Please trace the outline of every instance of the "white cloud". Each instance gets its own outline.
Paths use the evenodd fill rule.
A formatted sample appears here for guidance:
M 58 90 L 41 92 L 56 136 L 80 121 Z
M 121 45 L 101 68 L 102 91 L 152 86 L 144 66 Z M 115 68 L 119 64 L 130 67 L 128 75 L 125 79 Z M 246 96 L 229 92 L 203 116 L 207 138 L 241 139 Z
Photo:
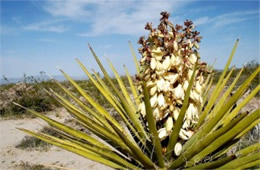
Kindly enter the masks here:
M 59 24 L 59 22 L 64 21 L 62 20 L 52 20 L 50 21 L 41 22 L 30 24 L 28 25 L 23 27 L 24 30 L 35 31 L 53 32 L 57 33 L 61 33 L 69 30 L 70 28 L 70 27 Z
M 199 18 L 195 20 L 194 19 L 194 24 L 197 25 L 202 25 L 207 23 L 211 20 L 210 19 L 209 17 L 201 17 Z
M 156 24 L 159 18 L 159 13 L 162 11 L 173 11 L 188 3 L 193 2 L 191 1 L 167 0 L 163 1 L 157 0 L 124 0 L 126 1 L 120 0 L 76 0 L 78 1 L 70 0 L 59 1 L 55 0 L 49 0 L 44 8 L 48 12 L 54 16 L 65 17 L 69 18 L 73 20 L 78 20 L 82 22 L 88 22 L 91 28 L 90 31 L 83 32 L 76 34 L 79 36 L 95 36 L 103 34 L 119 33 L 122 34 L 139 34 L 143 32 L 145 23 L 148 21 Z
M 208 16 L 201 17 L 193 21 L 195 25 L 212 24 L 210 25 L 216 28 L 222 27 L 228 25 L 235 23 L 236 23 L 248 20 L 252 18 L 259 17 L 259 11 L 257 10 L 253 11 L 243 11 L 228 13 L 220 15 L 213 17 L 206 17 Z
M 86 3 L 87 4 L 92 2 L 88 0 L 49 0 L 44 8 L 44 9 L 53 15 L 56 16 L 74 17 L 85 16 L 89 14 L 89 12 L 84 9 Z

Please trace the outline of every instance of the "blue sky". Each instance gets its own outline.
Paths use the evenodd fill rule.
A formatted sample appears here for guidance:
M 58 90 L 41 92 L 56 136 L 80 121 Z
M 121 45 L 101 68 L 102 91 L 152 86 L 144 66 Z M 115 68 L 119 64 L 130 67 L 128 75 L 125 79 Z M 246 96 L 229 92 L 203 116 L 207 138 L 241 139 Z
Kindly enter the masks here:
M 137 44 L 138 38 L 142 35 L 147 35 L 147 32 L 143 29 L 146 22 L 153 22 L 154 26 L 158 24 L 160 11 L 167 11 L 171 13 L 171 21 L 175 24 L 182 24 L 185 19 L 192 19 L 196 27 L 203 37 L 200 51 L 202 59 L 210 64 L 217 58 L 215 68 L 223 68 L 236 39 L 240 37 L 240 42 L 232 64 L 240 67 L 249 61 L 254 60 L 259 60 L 260 53 L 259 46 L 259 0 L 217 0 L 219 1 L 205 0 L 200 1 L 192 0 L 106 0 L 1 0 L 1 45 L 0 76 L 4 75 L 7 77 L 20 77 L 25 73 L 28 75 L 38 75 L 41 70 L 51 75 L 60 75 L 57 66 L 61 67 L 68 73 L 73 76 L 82 76 L 84 75 L 74 58 L 78 58 L 89 68 L 93 68 L 98 70 L 97 65 L 89 51 L 87 44 L 89 42 L 103 62 L 106 63 L 105 54 L 112 62 L 122 75 L 123 69 L 122 65 L 126 64 L 132 75 L 135 73 L 134 63 L 128 45 L 128 40 L 130 40 L 137 52 L 139 45 Z

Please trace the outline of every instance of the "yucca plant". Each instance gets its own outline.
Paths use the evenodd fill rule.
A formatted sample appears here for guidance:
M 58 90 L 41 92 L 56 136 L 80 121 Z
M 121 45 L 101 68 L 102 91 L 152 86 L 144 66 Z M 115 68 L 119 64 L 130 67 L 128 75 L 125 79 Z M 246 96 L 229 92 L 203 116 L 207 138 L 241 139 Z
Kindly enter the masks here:
M 135 82 L 124 66 L 132 94 L 129 94 L 128 89 L 110 61 L 108 61 L 118 83 L 114 83 L 92 48 L 89 47 L 102 72 L 108 84 L 95 71 L 91 73 L 77 58 L 76 60 L 82 69 L 107 101 L 123 120 L 122 124 L 115 120 L 107 110 L 98 103 L 68 75 L 61 70 L 65 77 L 86 100 L 87 104 L 78 99 L 75 95 L 60 83 L 56 81 L 57 85 L 71 98 L 70 100 L 55 92 L 50 89 L 46 91 L 68 110 L 71 115 L 78 123 L 92 132 L 94 136 L 86 134 L 67 125 L 56 121 L 44 115 L 29 109 L 26 109 L 47 122 L 60 134 L 61 138 L 24 129 L 20 130 L 47 142 L 92 160 L 116 169 L 212 169 L 216 168 L 227 169 L 243 169 L 259 165 L 259 142 L 233 153 L 227 152 L 237 144 L 240 138 L 260 122 L 259 117 L 259 109 L 252 112 L 240 113 L 241 108 L 247 104 L 259 91 L 259 85 L 246 97 L 240 103 L 236 103 L 243 95 L 252 81 L 259 73 L 259 67 L 238 88 L 234 89 L 243 69 L 239 73 L 229 87 L 225 91 L 224 88 L 234 68 L 228 70 L 238 44 L 237 40 L 221 76 L 210 95 L 209 91 L 212 87 L 213 72 L 205 63 L 201 62 L 198 50 L 200 41 L 199 32 L 195 31 L 192 21 L 185 21 L 184 26 L 174 25 L 168 21 L 169 16 L 168 12 L 161 12 L 162 17 L 158 28 L 153 28 L 151 23 L 147 24 L 145 28 L 150 31 L 148 38 L 141 37 L 139 41 L 141 45 L 140 52 L 142 57 L 139 64 L 133 49 L 129 42 L 136 66 L 137 74 Z

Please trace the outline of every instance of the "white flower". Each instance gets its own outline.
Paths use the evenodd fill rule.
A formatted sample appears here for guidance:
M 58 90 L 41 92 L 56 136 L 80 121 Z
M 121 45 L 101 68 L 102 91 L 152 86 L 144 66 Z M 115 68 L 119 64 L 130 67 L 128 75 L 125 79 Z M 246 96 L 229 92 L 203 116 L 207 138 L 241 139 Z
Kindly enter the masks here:
M 157 86 L 153 86 L 150 90 L 150 96 L 153 96 L 157 91 Z
M 157 105 L 158 101 L 157 98 L 157 94 L 156 94 L 150 98 L 151 107 L 153 108 Z
M 152 74 L 151 77 L 151 79 L 155 79 L 157 75 L 156 74 Z
M 191 99 L 195 101 L 195 102 L 199 104 L 203 103 L 203 99 L 202 98 L 195 90 L 191 90 L 190 97 Z
M 169 73 L 167 73 L 164 77 L 164 79 L 168 80 L 171 84 L 174 84 L 177 80 L 179 78 L 179 74 Z
M 171 65 L 174 65 L 176 58 L 174 54 L 172 54 L 171 57 Z
M 159 92 L 164 90 L 165 82 L 166 81 L 162 78 L 158 80 L 157 83 L 157 88 Z
M 146 61 L 147 57 L 145 56 L 141 58 L 140 62 L 143 63 Z
M 147 68 L 144 73 L 146 75 L 150 73 L 150 68 Z
M 173 120 L 171 116 L 169 116 L 166 122 L 166 130 L 168 134 L 170 133 L 173 127 Z
M 196 106 L 195 107 L 193 103 L 190 103 L 185 115 L 187 116 L 185 117 L 189 120 L 191 120 L 197 117 L 198 113 L 198 108 Z
M 165 99 L 162 93 L 160 93 L 158 97 L 158 104 L 160 107 L 164 105 L 165 103 Z
M 189 46 L 189 48 L 192 48 L 193 44 L 192 44 L 190 39 L 188 39 L 187 42 Z
M 174 120 L 177 121 L 178 117 L 180 113 L 180 109 L 176 107 L 175 106 L 173 113 Z
M 161 61 L 163 56 L 164 55 L 156 55 L 152 56 L 157 60 L 155 61 Z
M 156 67 L 156 62 L 155 58 L 152 58 L 150 64 L 151 69 L 154 70 Z
M 158 47 L 150 51 L 153 53 L 157 53 L 158 54 L 162 53 L 161 49 L 162 48 Z
M 173 62 L 172 65 L 175 66 L 179 66 L 181 64 L 182 60 L 179 56 L 176 56 L 174 60 L 175 61 L 171 61 Z
M 176 41 L 173 41 L 173 46 L 175 51 L 179 50 L 178 49 L 178 45 Z
M 194 45 L 198 50 L 200 47 L 198 43 L 196 42 L 195 41 Z
M 183 65 L 179 65 L 177 68 L 177 69 L 180 75 L 181 73 L 182 75 L 183 69 Z
M 200 95 L 202 92 L 202 86 L 199 81 L 197 81 L 195 87 L 196 93 L 197 91 Z
M 160 120 L 160 111 L 158 107 L 156 107 L 153 111 L 153 116 L 155 117 L 156 121 Z
M 174 105 L 172 103 L 169 107 L 170 111 L 172 111 L 173 113 L 174 109 Z
M 174 148 L 174 152 L 176 156 L 179 156 L 182 150 L 182 144 L 179 142 L 177 142 Z
M 189 85 L 189 83 L 186 79 L 183 84 L 183 89 L 186 91 Z
M 166 70 L 168 70 L 171 65 L 171 61 L 169 56 L 167 56 L 163 62 L 162 66 L 163 64 L 163 69 Z
M 141 113 L 144 118 L 146 114 L 145 105 L 143 101 L 138 107 L 138 111 L 141 112 Z
M 158 130 L 158 136 L 160 140 L 161 140 L 165 139 L 168 135 L 166 129 L 167 128 L 162 128 Z
M 190 80 L 192 76 L 193 72 L 193 70 L 189 69 L 188 72 L 188 80 Z
M 163 112 L 163 115 L 161 119 L 163 119 L 167 117 L 169 115 L 170 111 L 168 108 L 167 110 Z M 166 104 L 167 106 L 169 105 L 167 104 Z M 162 108 L 161 107 L 161 109 L 162 109 Z
M 191 121 L 189 120 L 185 120 L 182 126 L 182 129 L 186 129 L 190 127 L 191 125 Z
M 193 53 L 189 56 L 191 57 L 188 57 L 190 63 L 194 65 L 195 64 L 197 60 L 197 56 Z
M 165 102 L 163 106 L 160 107 L 161 110 L 163 110 L 169 106 L 166 102 Z M 164 114 L 165 114 L 165 113 L 164 112 Z
M 180 138 L 184 140 L 187 140 L 195 133 L 191 131 L 187 131 L 183 129 L 180 129 L 180 133 L 179 134 Z
M 165 71 L 163 70 L 158 70 L 160 71 L 156 70 L 156 72 L 155 72 L 158 78 L 159 77 L 160 77 L 164 75 L 165 73 Z
M 169 81 L 165 81 L 165 83 L 164 83 L 162 91 L 167 92 L 167 93 L 172 90 L 171 85 Z
M 163 64 L 159 61 L 157 61 L 156 64 L 156 70 L 160 71 L 165 69 L 163 69 Z
M 184 99 L 184 91 L 181 84 L 179 84 L 174 90 L 174 94 L 177 99 Z
M 147 88 L 153 87 L 156 83 L 153 81 L 148 81 L 146 85 L 147 85 Z

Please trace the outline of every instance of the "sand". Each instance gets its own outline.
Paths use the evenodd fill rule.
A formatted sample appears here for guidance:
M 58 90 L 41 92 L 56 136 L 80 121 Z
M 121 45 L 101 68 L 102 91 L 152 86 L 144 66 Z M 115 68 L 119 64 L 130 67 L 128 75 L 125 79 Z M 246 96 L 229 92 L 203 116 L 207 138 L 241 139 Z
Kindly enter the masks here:
M 55 167 L 64 167 L 64 169 L 90 170 L 106 170 L 111 169 L 101 164 L 84 158 L 68 151 L 61 149 L 57 147 L 53 146 L 47 151 L 33 150 L 32 151 L 24 150 L 14 147 L 27 135 L 15 128 L 23 128 L 33 130 L 39 130 L 47 124 L 41 120 L 37 118 L 35 119 L 30 119 L 8 120 L 0 120 L 0 132 L 1 136 L 0 145 L 0 170 L 6 170 L 21 169 L 20 165 L 24 163 L 27 163 L 31 165 L 43 165 L 47 167 L 55 169 Z

